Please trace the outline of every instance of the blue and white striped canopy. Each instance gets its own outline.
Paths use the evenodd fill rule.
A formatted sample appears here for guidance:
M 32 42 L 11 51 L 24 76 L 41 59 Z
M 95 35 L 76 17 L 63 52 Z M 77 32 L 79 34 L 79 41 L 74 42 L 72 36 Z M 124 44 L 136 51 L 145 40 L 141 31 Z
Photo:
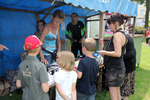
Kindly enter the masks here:
M 135 3 L 128 0 L 62 0 L 56 0 L 57 2 L 69 4 L 71 5 L 67 6 L 69 5 L 64 5 L 60 7 L 59 7 L 55 9 L 60 9 L 64 11 L 66 15 L 71 15 L 72 12 L 76 12 L 80 15 L 78 16 L 83 16 L 85 17 L 97 14 L 99 13 L 99 11 L 103 12 L 108 11 L 109 13 L 114 12 L 118 12 L 122 14 L 126 14 L 130 16 L 137 16 L 137 10 L 138 4 Z M 40 11 L 51 7 L 56 5 L 58 5 L 54 3 L 53 5 L 49 2 L 45 2 L 49 0 L 1 0 L 0 1 L 0 7 L 10 8 L 17 9 L 33 11 Z M 54 11 L 53 9 L 52 14 Z M 53 0 L 50 0 L 51 1 Z

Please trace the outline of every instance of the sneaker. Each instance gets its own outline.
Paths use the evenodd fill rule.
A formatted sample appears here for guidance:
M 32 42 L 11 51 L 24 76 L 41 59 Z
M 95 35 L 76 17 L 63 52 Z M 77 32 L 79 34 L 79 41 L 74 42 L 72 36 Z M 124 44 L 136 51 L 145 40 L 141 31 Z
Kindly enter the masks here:
M 150 44 L 146 44 L 144 45 L 148 45 Z

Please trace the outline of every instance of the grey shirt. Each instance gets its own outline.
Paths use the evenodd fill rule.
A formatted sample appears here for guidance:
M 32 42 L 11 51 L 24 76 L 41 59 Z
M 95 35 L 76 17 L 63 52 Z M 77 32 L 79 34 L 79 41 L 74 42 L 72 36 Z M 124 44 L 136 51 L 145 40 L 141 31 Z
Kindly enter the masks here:
M 36 57 L 32 56 L 26 56 L 26 59 L 19 65 L 18 76 L 18 80 L 22 81 L 21 82 L 21 84 L 23 92 L 22 100 L 49 100 L 49 96 L 48 93 L 44 93 L 42 89 L 42 83 L 44 83 L 48 82 L 49 78 L 48 80 L 48 75 L 46 70 L 46 66 L 40 62 L 39 61 Z

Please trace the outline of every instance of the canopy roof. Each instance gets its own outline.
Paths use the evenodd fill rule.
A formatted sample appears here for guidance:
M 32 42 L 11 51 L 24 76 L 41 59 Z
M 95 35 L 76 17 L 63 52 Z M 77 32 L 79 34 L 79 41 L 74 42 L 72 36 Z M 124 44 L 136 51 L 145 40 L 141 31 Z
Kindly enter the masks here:
M 114 12 L 118 12 L 122 14 L 126 14 L 132 16 L 137 16 L 137 4 L 128 0 L 53 0 L 55 1 L 51 0 L 0 0 L 0 8 L 3 9 L 9 8 L 22 10 L 27 11 L 37 12 L 42 13 L 46 13 L 49 8 L 54 7 L 57 5 L 61 5 L 56 8 L 57 9 L 59 9 L 63 10 L 66 15 L 71 15 L 72 12 L 77 12 L 79 16 L 85 16 L 83 17 L 91 16 L 97 14 L 99 14 L 100 10 L 102 12 L 108 11 L 109 13 Z M 52 13 L 55 11 L 53 10 L 50 12 Z

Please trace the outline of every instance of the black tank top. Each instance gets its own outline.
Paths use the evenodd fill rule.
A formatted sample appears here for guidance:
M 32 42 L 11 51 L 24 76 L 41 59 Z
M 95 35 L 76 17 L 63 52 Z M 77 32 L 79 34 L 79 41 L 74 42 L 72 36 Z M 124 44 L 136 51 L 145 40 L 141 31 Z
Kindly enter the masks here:
M 122 52 L 120 57 L 113 57 L 105 55 L 104 58 L 104 65 L 106 69 L 116 69 L 125 68 L 125 65 L 123 60 L 123 56 L 125 51 L 126 46 L 126 42 L 122 48 Z M 106 50 L 107 51 L 114 51 L 113 36 L 112 36 L 107 45 Z M 122 30 L 121 32 L 121 28 L 119 29 L 114 33 L 119 32 L 120 32 L 125 35 L 125 34 Z M 127 42 L 127 39 L 126 40 Z

